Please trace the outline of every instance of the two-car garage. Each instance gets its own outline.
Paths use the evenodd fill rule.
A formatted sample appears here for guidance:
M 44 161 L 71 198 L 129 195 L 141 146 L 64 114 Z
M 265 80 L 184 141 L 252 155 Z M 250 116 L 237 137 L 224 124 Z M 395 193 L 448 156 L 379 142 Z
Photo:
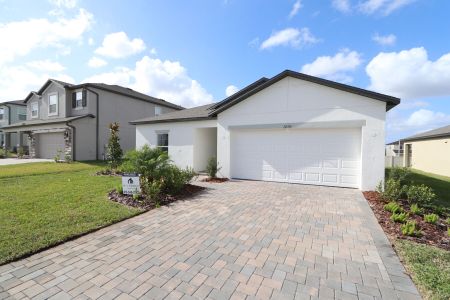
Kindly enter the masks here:
M 311 184 L 358 188 L 360 184 L 361 170 L 361 128 L 329 128 L 325 129 L 237 129 L 231 131 L 231 178 Z

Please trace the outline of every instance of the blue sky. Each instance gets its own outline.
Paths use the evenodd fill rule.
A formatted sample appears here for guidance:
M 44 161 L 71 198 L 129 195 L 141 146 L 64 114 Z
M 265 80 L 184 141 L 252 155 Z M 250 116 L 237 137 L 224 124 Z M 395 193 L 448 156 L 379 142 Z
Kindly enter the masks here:
M 400 97 L 403 103 L 388 113 L 386 128 L 388 141 L 438 127 L 450 124 L 450 17 L 450 1 L 432 0 L 332 0 L 240 1 L 236 0 L 156 1 L 120 0 L 100 1 L 72 0 L 14 1 L 0 0 L 0 37 L 3 42 L 0 48 L 0 101 L 24 98 L 30 90 L 36 90 L 50 77 L 76 83 L 89 81 L 125 85 L 145 93 L 189 107 L 223 99 L 226 95 L 264 76 L 271 77 L 286 68 Z

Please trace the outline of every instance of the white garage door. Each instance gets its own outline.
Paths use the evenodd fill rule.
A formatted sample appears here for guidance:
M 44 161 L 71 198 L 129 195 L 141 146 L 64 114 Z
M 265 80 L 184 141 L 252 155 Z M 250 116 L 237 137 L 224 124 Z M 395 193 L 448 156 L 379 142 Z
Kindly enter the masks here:
M 64 140 L 64 136 L 62 132 L 56 133 L 44 133 L 38 134 L 38 146 L 37 157 L 41 158 L 45 158 L 52 159 L 57 155 L 58 150 L 64 151 L 65 144 Z
M 352 128 L 350 129 L 273 129 L 269 130 L 255 129 L 238 129 L 232 131 L 231 150 L 231 172 L 233 178 L 273 181 L 359 188 L 360 179 L 361 128 Z

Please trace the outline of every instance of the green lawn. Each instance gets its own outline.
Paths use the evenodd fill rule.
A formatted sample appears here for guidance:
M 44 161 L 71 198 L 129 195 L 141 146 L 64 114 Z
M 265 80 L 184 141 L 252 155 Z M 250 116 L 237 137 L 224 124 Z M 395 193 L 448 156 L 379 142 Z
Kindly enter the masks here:
M 446 208 L 448 211 L 450 208 L 450 177 L 442 176 L 421 171 L 412 169 L 412 174 L 410 179 L 411 183 L 416 184 L 424 184 L 432 188 L 437 196 L 437 198 L 434 204 L 436 206 L 440 206 Z M 390 168 L 386 169 L 388 175 Z
M 424 298 L 429 299 L 450 299 L 450 252 L 432 246 L 419 244 L 404 240 L 397 240 L 394 246 L 402 259 L 405 266 L 412 275 L 414 281 L 421 291 Z
M 119 221 L 140 213 L 140 210 L 129 208 L 108 200 L 106 193 L 121 182 L 119 177 L 99 176 L 92 176 L 103 167 L 98 163 L 79 163 L 67 164 L 45 163 L 26 164 L 0 167 L 0 232 L 1 236 L 0 249 L 0 264 L 10 261 L 85 233 Z

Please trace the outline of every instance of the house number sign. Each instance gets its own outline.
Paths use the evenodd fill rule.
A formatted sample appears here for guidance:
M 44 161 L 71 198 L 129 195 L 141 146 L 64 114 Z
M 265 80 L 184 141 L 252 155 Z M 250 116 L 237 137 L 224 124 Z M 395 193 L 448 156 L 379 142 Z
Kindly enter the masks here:
M 139 174 L 133 173 L 124 173 L 122 176 L 122 184 L 123 194 L 130 195 L 136 194 L 141 192 L 140 183 L 140 179 Z

